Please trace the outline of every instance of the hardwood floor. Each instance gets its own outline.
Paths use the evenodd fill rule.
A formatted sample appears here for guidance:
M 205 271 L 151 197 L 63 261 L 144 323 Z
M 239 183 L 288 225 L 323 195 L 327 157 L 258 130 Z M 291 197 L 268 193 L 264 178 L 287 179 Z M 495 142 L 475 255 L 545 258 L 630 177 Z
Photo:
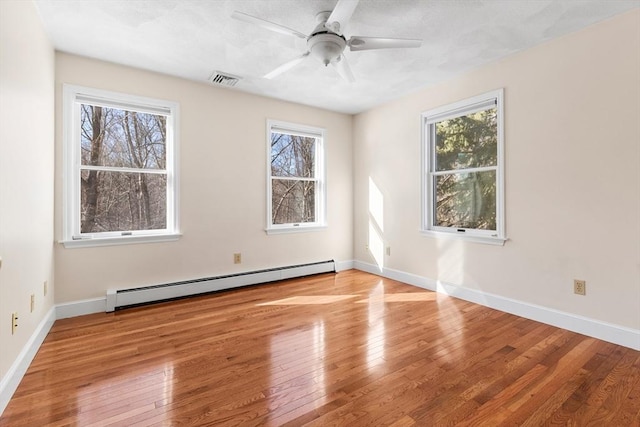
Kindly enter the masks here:
M 610 426 L 640 425 L 640 352 L 358 271 L 350 270 L 147 306 L 56 321 L 0 420 L 0 426 L 186 425 L 355 426 L 535 425 Z

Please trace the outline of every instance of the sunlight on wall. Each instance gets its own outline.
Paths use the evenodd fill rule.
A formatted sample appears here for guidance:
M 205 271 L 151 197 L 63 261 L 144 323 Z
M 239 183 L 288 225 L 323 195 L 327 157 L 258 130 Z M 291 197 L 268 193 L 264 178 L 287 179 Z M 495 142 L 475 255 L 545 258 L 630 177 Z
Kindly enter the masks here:
M 369 177 L 369 211 L 370 217 L 377 225 L 380 231 L 383 232 L 384 230 L 384 199 L 382 193 L 373 181 L 371 177 Z
M 382 271 L 384 264 L 384 244 L 380 235 L 370 220 L 369 229 L 369 241 L 368 243 L 369 251 L 373 257 L 380 271 Z
M 438 280 L 447 283 L 458 285 L 462 285 L 464 281 L 464 271 L 465 263 L 464 242 L 459 240 L 447 239 L 437 239 L 438 249 Z
M 369 176 L 369 225 L 368 248 L 381 272 L 384 265 L 384 228 L 384 199 L 382 193 L 373 181 Z

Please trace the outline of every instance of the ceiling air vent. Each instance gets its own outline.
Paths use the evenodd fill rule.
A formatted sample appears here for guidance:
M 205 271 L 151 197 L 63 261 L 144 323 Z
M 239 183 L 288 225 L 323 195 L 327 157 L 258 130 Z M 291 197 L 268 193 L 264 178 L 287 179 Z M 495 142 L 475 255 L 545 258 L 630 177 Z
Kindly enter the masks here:
M 209 81 L 214 84 L 218 85 L 234 87 L 239 81 L 240 77 L 229 74 L 222 73 L 218 71 L 214 71 L 212 75 L 210 76 Z

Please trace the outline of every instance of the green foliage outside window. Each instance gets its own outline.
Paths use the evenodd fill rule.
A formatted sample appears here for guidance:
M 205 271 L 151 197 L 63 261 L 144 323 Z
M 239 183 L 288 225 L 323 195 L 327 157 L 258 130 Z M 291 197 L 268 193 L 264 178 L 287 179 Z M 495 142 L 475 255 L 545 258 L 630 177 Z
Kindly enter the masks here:
M 435 126 L 435 147 L 434 170 L 436 174 L 434 181 L 434 189 L 436 196 L 434 226 L 487 230 L 496 230 L 496 172 L 498 152 L 497 147 L 497 108 L 491 108 L 462 116 L 437 122 Z

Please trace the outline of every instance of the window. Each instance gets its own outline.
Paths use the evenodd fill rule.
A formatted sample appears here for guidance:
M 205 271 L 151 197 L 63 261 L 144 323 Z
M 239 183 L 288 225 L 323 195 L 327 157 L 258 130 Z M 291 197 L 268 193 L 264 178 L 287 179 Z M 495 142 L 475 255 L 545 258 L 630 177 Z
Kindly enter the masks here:
M 177 224 L 177 197 L 176 158 L 178 105 L 176 103 L 115 93 L 65 84 L 63 101 L 64 139 L 64 247 L 114 244 L 176 239 L 178 235 Z
M 325 212 L 324 151 L 323 147 L 324 131 L 321 129 L 281 122 L 268 121 L 268 152 L 267 229 L 268 233 L 299 231 L 307 231 L 325 226 Z
M 503 90 L 499 90 L 423 113 L 423 179 L 422 228 L 424 233 L 445 236 L 454 236 L 485 243 L 503 244 L 505 240 L 504 225 L 503 146 Z

